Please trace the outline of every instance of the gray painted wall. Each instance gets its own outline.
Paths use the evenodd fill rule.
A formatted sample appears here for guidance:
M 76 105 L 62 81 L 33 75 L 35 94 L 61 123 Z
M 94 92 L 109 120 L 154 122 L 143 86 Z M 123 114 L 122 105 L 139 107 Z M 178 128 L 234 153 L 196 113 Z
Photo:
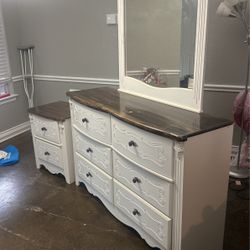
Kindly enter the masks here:
M 3 8 L 11 66 L 13 76 L 20 75 L 20 63 L 18 54 L 16 49 L 18 45 L 33 44 L 36 46 L 35 53 L 35 68 L 36 74 L 106 78 L 118 78 L 118 59 L 117 26 L 110 26 L 106 25 L 106 14 L 112 13 L 116 13 L 116 0 L 107 0 L 103 1 L 93 0 L 73 0 L 69 1 L 65 0 L 2 0 L 3 4 Z M 28 106 L 21 82 L 14 83 L 14 92 L 19 95 L 16 101 L 0 106 L 0 132 L 8 129 L 24 122 L 28 120 L 27 110 Z M 38 105 L 57 100 L 66 100 L 65 92 L 71 89 L 83 89 L 87 88 L 98 87 L 97 85 L 42 82 L 37 82 L 35 94 L 37 98 L 35 102 Z
M 117 25 L 106 25 L 106 14 L 117 13 L 116 0 L 59 0 L 20 0 L 19 5 L 21 29 L 21 40 L 23 44 L 33 44 L 36 46 L 35 51 L 35 69 L 37 74 L 71 76 L 78 76 L 104 78 L 118 78 L 118 56 Z
M 83 77 L 117 79 L 118 77 L 118 33 L 116 25 L 106 25 L 106 14 L 115 13 L 117 12 L 116 0 L 107 0 L 103 1 L 95 0 L 52 0 L 23 0 L 19 2 L 19 14 L 21 26 L 21 44 L 35 44 L 35 50 L 34 57 L 36 74 L 42 75 Z M 44 81 L 36 81 L 35 100 L 35 104 L 39 105 L 58 100 L 67 100 L 65 93 L 70 89 L 85 89 L 99 87 L 99 85 L 93 84 L 80 84 Z
M 52 1 L 48 0 L 21 0 L 19 8 L 20 9 L 21 39 L 23 44 L 35 44 L 36 48 L 35 55 L 36 74 L 91 77 L 110 78 L 118 78 L 118 63 L 117 26 L 108 26 L 105 22 L 105 15 L 108 13 L 117 13 L 116 0 L 107 0 L 103 1 L 93 0 L 56 0 Z M 245 35 L 239 21 L 235 19 L 216 17 L 216 9 L 221 0 L 209 1 L 207 50 L 206 67 L 206 83 L 221 84 L 242 84 L 246 70 L 244 66 L 246 62 L 246 48 L 242 43 Z M 232 94 L 211 92 L 206 92 L 204 102 L 204 110 L 215 116 L 222 116 L 230 117 L 232 106 Z M 43 93 L 48 92 L 55 91 L 55 96 L 59 97 L 57 94 L 57 88 L 51 85 L 44 85 Z M 40 100 L 44 103 L 47 99 L 46 95 L 40 96 Z M 64 89 L 61 85 L 57 84 L 59 93 L 61 92 L 60 88 Z M 219 108 L 210 109 L 211 107 L 219 106 L 223 108 Z M 78 87 L 84 88 L 85 84 Z M 69 83 L 69 88 L 73 88 Z M 223 105 L 221 102 L 223 96 Z M 65 98 L 62 94 L 61 98 Z
M 35 44 L 35 68 L 36 74 L 106 78 L 118 79 L 118 59 L 117 26 L 110 26 L 105 23 L 106 14 L 117 12 L 116 0 L 70 0 L 4 0 L 4 16 L 6 20 L 7 32 L 11 61 L 12 70 L 14 74 L 19 74 L 19 59 L 16 53 L 16 44 Z M 208 36 L 206 66 L 206 83 L 241 85 L 245 78 L 246 48 L 242 43 L 244 39 L 244 32 L 238 20 L 226 18 L 217 17 L 215 13 L 220 0 L 209 1 Z M 60 99 L 65 99 L 65 92 L 70 89 L 82 89 L 95 87 L 99 85 L 60 83 L 36 81 L 36 103 L 41 104 Z M 231 117 L 232 104 L 235 94 L 227 93 L 205 92 L 204 105 L 204 111 L 216 116 Z M 25 109 L 26 105 L 22 94 L 16 104 L 17 113 L 27 120 Z M 13 122 L 11 117 L 11 122 L 5 124 L 4 128 L 22 121 L 18 119 Z M 11 108 L 13 104 L 5 106 Z M 2 125 L 1 121 L 0 130 L 3 130 Z M 0 115 L 3 110 L 0 106 Z
M 42 81 L 36 81 L 35 103 L 37 105 L 42 105 L 48 103 L 53 102 L 56 100 L 60 100 L 67 101 L 68 99 L 65 93 L 68 91 L 73 90 L 80 90 L 84 89 L 97 88 L 101 86 L 98 84 L 86 84 L 72 83 L 72 84 L 60 82 Z M 102 87 L 106 86 L 107 85 L 102 85 Z M 109 85 L 107 86 L 111 87 L 113 86 Z
M 223 84 L 230 84 L 235 85 L 242 84 L 245 80 L 246 71 L 247 53 L 247 46 L 242 42 L 246 40 L 246 35 L 243 26 L 238 19 L 221 17 L 216 15 L 216 10 L 221 0 L 214 0 L 209 2 L 208 30 L 207 37 L 207 44 L 206 67 L 206 83 Z
M 7 39 L 10 59 L 11 67 L 13 75 L 20 75 L 19 61 L 18 54 L 16 48 L 20 41 L 20 32 L 18 11 L 17 0 L 2 0 L 3 13 L 6 30 Z M 12 127 L 14 127 L 28 120 L 27 111 L 28 106 L 25 98 L 24 97 L 24 92 L 21 83 L 14 83 L 14 89 L 15 93 L 19 95 L 16 101 L 2 105 L 0 105 L 0 132 L 4 131 Z
M 247 68 L 247 46 L 242 42 L 246 40 L 246 35 L 242 25 L 238 19 L 220 17 L 215 14 L 218 5 L 221 1 L 219 0 L 209 1 L 208 31 L 207 36 L 206 70 L 205 81 L 207 84 L 226 85 L 244 85 L 245 83 Z M 204 112 L 205 112 L 217 117 L 233 118 L 232 109 L 234 100 L 237 94 L 238 93 L 215 92 L 205 91 L 204 96 Z M 234 132 L 234 144 L 237 144 L 239 140 L 239 129 L 236 125 Z

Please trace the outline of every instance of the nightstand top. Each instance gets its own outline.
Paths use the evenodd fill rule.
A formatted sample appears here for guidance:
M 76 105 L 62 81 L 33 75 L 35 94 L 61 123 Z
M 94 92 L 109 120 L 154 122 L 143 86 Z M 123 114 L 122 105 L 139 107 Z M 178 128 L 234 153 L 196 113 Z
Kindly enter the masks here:
M 69 103 L 67 102 L 62 101 L 58 101 L 56 102 L 55 102 L 43 105 L 28 109 L 28 111 L 29 113 L 49 119 L 62 122 L 70 118 L 70 110 Z

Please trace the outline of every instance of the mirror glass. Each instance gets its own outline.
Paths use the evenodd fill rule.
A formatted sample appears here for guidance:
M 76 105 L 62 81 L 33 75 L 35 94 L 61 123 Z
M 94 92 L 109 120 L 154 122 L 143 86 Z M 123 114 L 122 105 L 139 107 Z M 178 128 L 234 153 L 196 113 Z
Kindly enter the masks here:
M 143 84 L 147 84 L 156 87 L 165 88 L 174 87 L 193 88 L 194 62 L 196 31 L 197 9 L 198 0 L 125 0 L 125 35 L 126 75 L 140 80 Z

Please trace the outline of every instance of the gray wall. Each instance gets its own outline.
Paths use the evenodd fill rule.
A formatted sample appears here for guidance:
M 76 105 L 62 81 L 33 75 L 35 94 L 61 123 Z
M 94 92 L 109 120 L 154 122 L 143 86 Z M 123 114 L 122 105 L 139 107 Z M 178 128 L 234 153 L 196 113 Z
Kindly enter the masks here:
M 205 82 L 206 84 L 227 85 L 244 85 L 245 83 L 247 68 L 247 46 L 242 42 L 246 40 L 246 34 L 242 25 L 238 19 L 230 18 L 220 17 L 215 14 L 218 5 L 221 1 L 219 0 L 209 1 L 208 31 L 207 36 L 206 70 Z M 238 93 L 222 92 L 215 92 L 205 91 L 204 96 L 204 112 L 208 113 L 214 116 L 233 119 L 233 115 L 232 111 L 234 99 Z M 239 140 L 239 128 L 235 125 L 234 136 L 234 144 L 237 144 Z
M 6 20 L 7 32 L 13 74 L 19 74 L 19 59 L 16 53 L 16 44 L 35 44 L 35 74 L 67 76 L 73 76 L 97 78 L 118 78 L 118 58 L 117 25 L 106 25 L 105 14 L 117 12 L 116 0 L 52 0 L 4 0 L 4 16 Z M 206 82 L 219 85 L 230 84 L 234 85 L 241 84 L 245 79 L 246 48 L 242 43 L 245 35 L 238 20 L 218 17 L 215 12 L 220 0 L 209 1 L 208 36 L 206 66 Z M 66 98 L 64 93 L 70 89 L 82 89 L 99 86 L 97 85 L 61 83 L 36 81 L 36 105 Z M 205 91 L 204 110 L 215 116 L 232 117 L 232 105 L 235 94 L 230 93 L 212 92 Z M 9 123 L 5 123 L 4 128 L 27 119 L 26 110 L 26 103 L 23 98 L 23 92 L 16 103 L 15 110 L 10 109 L 13 104 L 6 104 L 5 113 L 8 106 L 11 111 L 15 111 L 24 119 L 14 115 Z M 19 84 L 15 84 L 17 91 L 21 92 L 21 86 L 18 91 Z M 1 121 L 0 130 L 3 130 L 3 126 Z M 0 115 L 4 108 L 0 107 Z
M 207 36 L 207 44 L 206 67 L 206 83 L 225 84 L 230 84 L 235 85 L 244 83 L 246 73 L 247 51 L 247 46 L 242 42 L 246 40 L 246 35 L 243 26 L 238 19 L 232 18 L 228 18 L 217 16 L 215 13 L 218 6 L 221 1 L 219 0 L 209 1 L 208 31 Z
M 20 75 L 19 60 L 16 48 L 20 41 L 20 32 L 18 11 L 17 0 L 3 0 L 2 3 L 4 19 L 6 30 L 7 39 L 10 58 L 11 67 L 13 75 Z M 15 93 L 19 95 L 16 101 L 2 105 L 0 105 L 0 132 L 6 130 L 10 128 L 18 125 L 28 120 L 27 111 L 28 106 L 25 98 L 24 97 L 24 92 L 21 83 L 14 83 L 14 89 Z
M 35 104 L 38 105 L 42 105 L 48 103 L 56 101 L 54 100 L 59 100 L 68 101 L 68 99 L 65 93 L 70 90 L 79 90 L 84 89 L 97 88 L 101 86 L 98 84 L 88 84 L 70 83 L 72 84 L 60 82 L 42 81 L 36 81 L 35 103 Z M 102 85 L 103 88 L 106 85 Z M 111 87 L 110 84 L 109 87 Z
M 244 85 L 246 77 L 247 51 L 247 47 L 243 42 L 247 38 L 243 26 L 238 19 L 221 17 L 217 16 L 215 13 L 220 0 L 209 1 L 208 31 L 207 36 L 206 70 L 205 82 L 206 84 L 227 85 Z M 213 92 L 206 91 L 204 101 L 204 111 L 217 116 L 221 116 L 232 117 L 232 107 L 234 98 L 237 93 Z
M 117 79 L 118 77 L 118 34 L 116 25 L 106 25 L 106 14 L 115 13 L 117 12 L 116 0 L 107 0 L 103 1 L 95 0 L 52 0 L 23 0 L 19 2 L 19 14 L 21 26 L 21 44 L 35 44 L 35 50 L 34 58 L 35 64 L 35 73 L 41 75 L 64 76 Z M 98 87 L 100 85 L 92 84 L 88 84 L 36 81 L 35 104 L 39 105 L 58 100 L 67 100 L 65 93 L 70 89 L 85 89 Z
M 105 22 L 105 15 L 108 13 L 117 13 L 116 0 L 107 0 L 103 1 L 93 0 L 73 0 L 69 1 L 65 0 L 19 0 L 19 5 L 21 29 L 21 40 L 23 44 L 35 44 L 35 69 L 37 74 L 71 76 L 93 77 L 106 78 L 118 78 L 118 59 L 117 26 L 108 26 Z M 230 84 L 236 85 L 240 84 L 244 81 L 246 69 L 244 67 L 246 60 L 246 48 L 242 43 L 245 35 L 242 27 L 238 20 L 234 19 L 218 17 L 216 14 L 216 9 L 221 0 L 209 1 L 207 49 L 206 66 L 206 83 L 210 83 L 219 85 Z M 204 102 L 204 111 L 216 116 L 223 116 L 230 117 L 232 106 L 232 94 L 211 92 L 206 92 Z M 42 88 L 44 93 L 54 93 L 59 98 L 58 93 L 68 85 L 68 88 L 75 88 L 70 84 L 55 84 L 58 89 L 54 86 L 54 83 L 46 84 L 40 82 L 36 85 L 43 85 L 36 88 L 40 91 Z M 38 101 L 43 103 L 47 101 L 47 95 L 42 96 L 38 93 L 40 97 Z M 78 84 L 78 88 L 85 88 L 85 85 Z M 63 94 L 60 98 L 64 98 Z
M 117 25 L 106 25 L 106 14 L 117 13 L 116 0 L 52 0 L 19 0 L 19 5 L 21 29 L 21 40 L 23 44 L 35 44 L 35 69 L 37 74 L 52 75 L 89 77 L 106 78 L 118 78 L 118 58 L 117 29 Z
M 13 76 L 20 75 L 20 62 L 16 47 L 20 45 L 34 44 L 36 46 L 35 51 L 35 74 L 106 78 L 118 78 L 118 59 L 117 26 L 112 26 L 106 25 L 106 14 L 117 13 L 116 0 L 107 0 L 103 1 L 95 0 L 52 0 L 3 0 L 3 8 L 10 58 L 11 67 Z M 16 101 L 0 106 L 0 132 L 22 123 L 28 120 L 27 110 L 28 106 L 21 82 L 14 83 L 14 92 L 20 96 Z M 71 89 L 81 89 L 97 87 L 97 85 L 83 84 L 57 83 L 51 82 L 37 81 L 35 94 L 36 98 L 35 103 L 38 105 L 57 100 L 66 100 L 65 92 Z
M 247 46 L 242 42 L 247 38 L 243 27 L 238 19 L 221 17 L 217 16 L 215 13 L 220 0 L 209 1 L 208 31 L 207 36 L 206 70 L 205 79 L 205 84 L 228 85 L 244 85 L 246 77 Z M 232 111 L 233 101 L 237 93 L 215 92 L 205 91 L 204 104 L 204 111 L 216 116 L 224 116 L 228 118 L 232 118 Z

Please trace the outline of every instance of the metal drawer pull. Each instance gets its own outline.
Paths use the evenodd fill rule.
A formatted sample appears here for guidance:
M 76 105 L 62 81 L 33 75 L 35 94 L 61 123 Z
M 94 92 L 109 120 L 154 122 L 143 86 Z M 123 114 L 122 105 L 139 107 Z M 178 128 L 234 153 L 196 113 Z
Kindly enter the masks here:
M 136 147 L 137 146 L 136 142 L 132 141 L 131 141 L 127 144 L 131 147 L 133 146 Z
M 90 148 L 89 148 L 85 151 L 88 153 L 93 153 L 93 150 Z
M 89 123 L 88 119 L 87 118 L 83 118 L 82 121 L 84 123 Z
M 42 127 L 41 130 L 43 131 L 47 131 L 47 128 L 46 127 Z
M 139 215 L 137 216 L 141 216 L 140 212 L 136 209 L 134 209 L 133 214 L 134 216 Z
M 141 183 L 141 181 L 138 177 L 134 177 L 132 181 L 133 181 L 134 185 L 136 183 Z
M 86 175 L 88 177 L 92 177 L 92 175 L 89 171 Z
M 51 154 L 49 152 L 45 152 L 44 154 L 45 156 L 49 156 Z

